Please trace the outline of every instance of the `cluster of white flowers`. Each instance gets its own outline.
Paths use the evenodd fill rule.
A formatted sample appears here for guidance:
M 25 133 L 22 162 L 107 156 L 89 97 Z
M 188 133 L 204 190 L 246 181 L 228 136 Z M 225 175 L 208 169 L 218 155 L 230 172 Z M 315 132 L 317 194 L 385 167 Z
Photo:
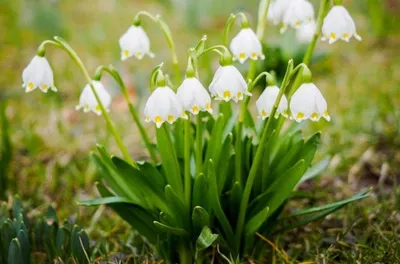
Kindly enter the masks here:
M 307 43 L 311 41 L 316 32 L 315 14 L 313 6 L 308 0 L 275 0 L 271 2 L 266 18 L 276 24 L 281 24 L 281 33 L 285 32 L 289 26 L 297 30 L 296 35 L 299 41 L 303 43 Z M 348 42 L 353 35 L 357 40 L 361 40 L 361 37 L 357 34 L 355 24 L 352 18 L 346 9 L 346 8 L 341 5 L 335 5 L 329 12 L 323 21 L 322 32 L 322 40 L 329 40 L 330 44 L 335 42 L 336 40 L 341 39 Z

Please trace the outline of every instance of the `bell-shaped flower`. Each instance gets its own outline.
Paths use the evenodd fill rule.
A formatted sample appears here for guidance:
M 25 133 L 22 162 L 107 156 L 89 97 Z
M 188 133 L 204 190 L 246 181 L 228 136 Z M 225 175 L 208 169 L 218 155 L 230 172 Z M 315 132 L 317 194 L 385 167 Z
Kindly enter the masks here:
M 290 110 L 293 118 L 298 122 L 308 119 L 314 121 L 318 121 L 322 117 L 329 121 L 330 121 L 330 117 L 327 108 L 327 104 L 323 96 L 317 87 L 312 83 L 303 83 L 298 89 L 292 96 L 290 100 Z
M 244 95 L 252 96 L 247 90 L 247 84 L 240 72 L 232 65 L 226 65 L 224 66 L 220 66 L 217 70 L 209 87 L 210 92 L 212 97 L 215 97 L 216 100 L 223 100 L 227 102 L 231 100 L 231 99 L 236 102 L 243 99 Z
M 84 88 L 81 94 L 79 99 L 79 103 L 76 107 L 76 110 L 84 109 L 82 111 L 86 113 L 91 111 L 97 114 L 97 115 L 101 115 L 102 114 L 101 109 L 95 96 L 89 84 L 87 84 Z M 109 111 L 109 109 L 111 102 L 111 97 L 110 95 L 100 81 L 98 81 L 92 80 L 92 83 L 97 94 L 100 100 L 106 111 Z
M 269 8 L 268 7 L 267 19 L 277 25 L 282 22 L 283 16 L 289 4 L 290 4 L 292 0 L 277 0 L 272 2 L 271 1 Z
M 163 123 L 167 122 L 171 124 L 175 122 L 180 117 L 187 119 L 188 118 L 184 111 L 180 102 L 177 96 L 171 88 L 167 86 L 157 87 L 152 93 L 146 102 L 144 111 L 145 117 L 145 122 L 154 122 L 159 129 Z
M 45 93 L 50 89 L 56 93 L 57 89 L 54 85 L 53 72 L 46 58 L 41 56 L 36 55 L 31 61 L 28 66 L 24 70 L 22 75 L 23 83 L 23 87 L 26 92 L 30 92 L 38 88 Z
M 256 107 L 260 117 L 264 120 L 265 119 L 269 117 L 271 113 L 276 100 L 278 96 L 279 92 L 280 89 L 276 86 L 267 86 L 260 96 L 258 100 L 256 102 Z M 275 114 L 275 118 L 279 117 L 279 115 L 281 115 L 287 118 L 287 114 L 288 104 L 287 98 L 283 95 L 277 109 Z
M 262 47 L 261 43 L 254 32 L 251 28 L 242 28 L 240 32 L 232 39 L 230 46 L 230 50 L 231 50 L 235 60 L 239 60 L 240 63 L 243 63 L 249 58 L 253 60 L 257 60 L 258 58 L 263 59 L 265 58 L 262 52 Z
M 181 104 L 184 111 L 188 111 L 195 115 L 196 115 L 201 111 L 206 111 L 212 114 L 211 101 L 210 96 L 207 91 L 198 79 L 194 77 L 189 77 L 191 78 L 186 78 L 180 86 L 177 91 L 177 96 Z
M 302 26 L 313 21 L 314 19 L 314 8 L 312 4 L 306 0 L 292 0 L 292 2 L 288 5 L 286 10 L 283 15 L 282 26 L 280 32 L 283 33 L 286 31 L 288 26 L 290 26 L 295 29 L 298 29 Z
M 133 56 L 140 60 L 146 55 L 151 56 L 149 57 L 154 57 L 154 55 L 151 51 L 150 46 L 150 41 L 146 33 L 141 26 L 132 25 L 123 35 L 120 39 L 119 42 L 121 50 L 121 60 L 125 60 L 130 57 Z
M 322 29 L 322 41 L 328 40 L 330 45 L 339 39 L 341 39 L 347 42 L 354 36 L 357 40 L 361 41 L 362 39 L 357 33 L 355 24 L 352 18 L 346 8 L 341 5 L 337 5 L 332 8 L 324 19 Z
M 315 21 L 310 22 L 300 27 L 296 32 L 296 37 L 299 42 L 307 44 L 311 42 L 315 34 L 316 29 L 316 25 Z

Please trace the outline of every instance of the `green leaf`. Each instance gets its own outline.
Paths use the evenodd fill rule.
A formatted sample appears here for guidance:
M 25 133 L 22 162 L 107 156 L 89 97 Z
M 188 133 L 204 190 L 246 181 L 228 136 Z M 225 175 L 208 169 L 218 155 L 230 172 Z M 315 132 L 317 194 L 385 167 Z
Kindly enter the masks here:
M 213 234 L 208 226 L 205 226 L 202 230 L 201 234 L 200 235 L 196 241 L 196 251 L 201 251 L 206 249 L 209 247 L 217 240 L 218 236 L 217 234 Z
M 200 206 L 206 209 L 208 211 L 209 207 L 208 197 L 204 194 L 208 192 L 208 183 L 205 175 L 203 174 L 199 174 L 199 175 L 195 177 L 193 191 L 192 206 Z
M 234 152 L 233 151 L 232 141 L 233 137 L 231 132 L 226 138 L 223 144 L 221 151 L 222 155 L 221 154 L 219 160 L 218 164 L 217 169 L 218 180 L 217 178 L 218 191 L 219 195 L 222 192 L 226 182 L 227 176 L 229 170 L 230 160 L 233 156 Z
M 289 197 L 292 192 L 294 188 L 301 178 L 304 172 L 304 160 L 301 160 L 288 170 L 280 177 L 276 180 L 270 188 L 265 192 L 271 192 L 271 195 L 268 200 L 264 207 L 269 207 L 270 212 L 271 214 Z
M 11 242 L 9 247 L 8 254 L 8 263 L 13 264 L 24 264 L 24 263 L 20 246 L 20 244 L 17 238 L 13 238 Z
M 210 160 L 211 159 L 218 164 L 220 156 L 221 156 L 221 152 L 223 140 L 223 132 L 225 124 L 225 120 L 224 115 L 220 114 L 217 119 L 215 125 L 214 125 L 208 142 L 206 154 L 206 161 Z
M 176 225 L 185 229 L 189 229 L 190 227 L 190 222 L 189 224 L 190 217 L 191 216 L 187 215 L 189 211 L 185 203 L 174 191 L 170 185 L 165 186 L 165 196 L 170 209 L 172 212 L 171 216 L 175 219 L 175 223 Z
M 255 233 L 267 219 L 269 212 L 269 207 L 266 207 L 248 221 L 247 222 L 245 225 L 245 235 L 251 235 Z
M 31 248 L 29 242 L 27 233 L 23 230 L 20 230 L 17 237 L 22 255 L 22 260 L 23 258 L 24 263 L 30 263 L 31 255 Z
M 153 221 L 154 225 L 156 226 L 159 231 L 173 234 L 179 236 L 187 236 L 189 235 L 184 229 L 172 227 L 166 225 L 157 221 Z
M 148 162 L 138 162 L 137 164 L 140 171 L 143 175 L 144 176 L 148 178 L 148 181 L 153 183 L 158 189 L 163 190 L 167 184 L 165 177 L 159 170 L 150 163 Z
M 54 223 L 58 223 L 58 218 L 55 210 L 52 206 L 48 206 L 46 217 L 47 220 L 50 220 L 56 222 Z
M 192 213 L 192 222 L 193 232 L 195 235 L 200 234 L 200 233 L 203 227 L 211 225 L 210 224 L 210 217 L 206 210 L 203 208 L 199 206 L 195 206 Z
M 226 241 L 229 245 L 233 251 L 236 251 L 235 239 L 232 228 L 225 213 L 222 208 L 218 192 L 217 183 L 214 166 L 212 160 L 209 160 L 207 164 L 207 179 L 209 186 L 209 199 L 211 207 L 214 213 L 221 225 L 224 233 L 226 237 Z
M 161 128 L 157 129 L 157 143 L 160 154 L 162 160 L 163 170 L 166 177 L 168 183 L 177 193 L 179 197 L 184 197 L 183 192 L 182 178 L 181 176 L 180 169 L 176 153 L 172 141 L 171 136 L 166 124 L 163 124 Z
M 229 198 L 230 211 L 230 215 L 232 219 L 232 225 L 234 226 L 236 225 L 237 217 L 237 216 L 239 213 L 240 204 L 242 199 L 242 187 L 239 182 L 235 182 L 231 190 Z
M 327 157 L 318 163 L 309 168 L 305 173 L 301 179 L 299 183 L 300 184 L 317 176 L 321 174 L 328 166 L 330 161 L 330 157 Z
M 127 198 L 114 196 L 112 197 L 97 198 L 92 200 L 79 201 L 78 204 L 78 205 L 89 206 L 93 206 L 106 205 L 116 203 L 122 203 L 135 204 Z
M 15 230 L 9 218 L 3 225 L 2 231 L 0 234 L 2 233 L 2 236 L 4 251 L 5 254 L 8 254 L 9 250 L 10 244 L 13 238 L 15 238 L 17 235 Z M 7 257 L 4 258 L 7 259 Z

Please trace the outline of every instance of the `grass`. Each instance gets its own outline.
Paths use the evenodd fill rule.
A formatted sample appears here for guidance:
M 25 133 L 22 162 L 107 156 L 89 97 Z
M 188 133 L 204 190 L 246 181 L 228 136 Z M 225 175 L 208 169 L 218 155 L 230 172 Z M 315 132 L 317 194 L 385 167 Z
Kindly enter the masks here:
M 326 59 L 317 62 L 311 67 L 315 80 L 327 99 L 333 122 L 307 126 L 306 133 L 317 130 L 323 130 L 323 145 L 318 154 L 319 160 L 328 155 L 333 158 L 328 169 L 318 180 L 302 184 L 299 195 L 290 208 L 298 208 L 328 203 L 349 195 L 359 189 L 373 186 L 374 196 L 344 208 L 322 221 L 299 228 L 278 237 L 274 241 L 266 242 L 265 249 L 271 251 L 277 263 L 400 263 L 400 189 L 397 184 L 400 173 L 400 137 L 398 132 L 400 127 L 400 58 L 398 48 L 400 38 L 392 32 L 378 38 L 372 34 L 366 17 L 357 15 L 363 42 L 340 43 L 330 46 L 318 43 L 319 52 L 325 52 Z M 0 48 L 0 66 L 8 65 L 0 77 L 1 97 L 10 96 L 8 112 L 14 149 L 10 194 L 18 193 L 27 206 L 38 211 L 45 210 L 47 204 L 52 204 L 56 209 L 60 219 L 72 219 L 85 227 L 94 243 L 92 255 L 95 260 L 122 259 L 127 263 L 156 263 L 154 250 L 108 208 L 85 208 L 77 206 L 74 202 L 98 195 L 93 185 L 97 178 L 94 166 L 88 156 L 88 151 L 93 150 L 96 142 L 100 142 L 114 153 L 118 153 L 113 141 L 105 130 L 103 120 L 78 113 L 73 110 L 79 91 L 84 85 L 84 79 L 63 54 L 51 51 L 49 55 L 54 67 L 60 94 L 44 95 L 38 92 L 23 96 L 20 87 L 20 73 L 29 60 L 41 39 L 56 34 L 68 35 L 91 69 L 98 64 L 118 61 L 118 49 L 116 41 L 129 25 L 133 10 L 139 11 L 138 7 L 131 7 L 127 1 L 120 5 L 110 7 L 114 12 L 110 13 L 99 4 L 92 13 L 84 0 L 78 5 L 61 3 L 39 11 L 50 17 L 57 15 L 57 22 L 50 26 L 39 19 L 34 26 L 29 26 L 18 9 L 25 5 L 23 1 L 0 2 L 0 13 L 10 12 L 19 16 L 2 16 L 2 25 L 6 25 L 13 38 L 8 38 Z M 127 79 L 135 100 L 140 102 L 145 91 L 147 73 L 155 62 L 145 60 L 142 67 L 135 61 L 116 65 Z M 136 129 L 118 100 L 117 90 L 113 89 L 117 98 L 114 102 L 112 115 L 133 155 L 138 158 L 143 155 Z M 209 39 L 215 44 L 218 40 L 215 30 L 205 27 L 193 31 L 182 26 L 177 17 L 170 21 L 175 31 L 182 31 L 183 41 L 178 44 L 182 59 L 188 45 L 193 45 L 206 32 L 211 32 Z M 158 60 L 166 59 L 168 55 L 156 30 L 151 30 L 150 37 L 159 39 L 154 46 L 155 52 L 163 50 Z M 148 10 L 159 10 L 167 16 L 170 12 L 166 6 L 141 3 L 141 7 Z M 224 16 L 204 23 L 214 28 L 221 28 L 231 7 Z M 74 13 L 75 7 L 83 11 L 83 16 Z M 112 89 L 115 85 L 109 80 L 105 80 Z M 207 78 L 208 68 L 201 75 Z M 118 26 L 111 22 L 118 20 Z M 279 39 L 276 35 L 271 41 Z

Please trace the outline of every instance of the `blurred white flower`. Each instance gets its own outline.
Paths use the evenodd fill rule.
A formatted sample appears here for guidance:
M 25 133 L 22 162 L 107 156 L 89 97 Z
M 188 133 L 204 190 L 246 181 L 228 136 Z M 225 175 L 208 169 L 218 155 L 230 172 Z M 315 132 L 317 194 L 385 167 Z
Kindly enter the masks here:
M 183 112 L 182 106 L 177 96 L 171 88 L 167 86 L 157 87 L 152 93 L 148 99 L 146 103 L 144 111 L 145 117 L 145 122 L 154 122 L 159 129 L 164 122 L 172 124 L 180 117 L 187 119 L 187 115 Z
M 177 95 L 180 102 L 184 111 L 188 111 L 195 115 L 197 115 L 201 111 L 207 111 L 212 114 L 211 104 L 211 100 L 210 96 L 207 91 L 201 83 L 197 78 L 192 77 L 190 78 L 186 78 L 180 86 L 177 91 Z
M 249 58 L 253 60 L 257 60 L 259 58 L 264 60 L 264 56 L 262 52 L 262 46 L 259 40 L 254 32 L 251 28 L 242 28 L 240 32 L 232 39 L 230 46 L 230 50 L 231 50 L 235 60 L 239 60 L 240 63 L 243 63 Z
M 357 33 L 355 24 L 352 18 L 346 8 L 341 5 L 337 5 L 332 8 L 324 19 L 322 30 L 322 36 L 323 34 L 322 40 L 324 41 L 329 39 L 329 44 L 333 43 L 339 39 L 349 42 L 350 39 L 353 35 L 357 40 L 361 41 L 362 39 Z
M 306 0 L 292 0 L 285 11 L 283 17 L 282 22 L 282 26 L 279 32 L 283 33 L 286 31 L 288 26 L 290 26 L 295 29 L 299 29 L 302 26 L 313 21 L 314 19 L 314 8 L 312 4 Z
M 120 39 L 119 42 L 121 50 L 121 60 L 125 60 L 131 56 L 135 56 L 139 60 L 143 58 L 146 54 L 151 57 L 155 57 L 154 56 L 150 49 L 150 41 L 146 33 L 141 26 L 132 25 L 123 35 Z
M 316 29 L 316 25 L 315 21 L 310 22 L 300 27 L 296 32 L 296 36 L 299 42 L 302 43 L 306 43 L 306 44 L 311 42 L 315 34 Z
M 277 98 L 280 89 L 276 86 L 267 86 L 260 96 L 258 100 L 256 101 L 256 105 L 259 115 L 263 120 L 269 117 L 272 111 L 273 106 Z M 275 114 L 275 118 L 279 117 L 280 113 L 282 116 L 287 117 L 287 113 L 288 103 L 287 98 L 283 95 L 280 102 Z
M 271 2 L 269 8 L 268 7 L 267 19 L 277 25 L 282 22 L 283 16 L 288 6 L 291 2 L 293 0 L 277 0 Z
M 38 88 L 45 93 L 50 89 L 55 92 L 57 92 L 57 88 L 54 85 L 53 72 L 46 58 L 36 55 L 29 64 L 24 70 L 22 75 L 23 83 L 22 87 L 25 88 L 25 92 L 30 92 Z
M 79 110 L 83 108 L 83 112 L 87 113 L 91 111 L 97 114 L 97 115 L 101 115 L 102 114 L 101 109 L 91 88 L 89 84 L 87 84 L 84 88 L 81 94 L 79 99 L 79 103 L 76 107 L 76 110 Z M 102 104 L 106 110 L 107 111 L 109 111 L 109 109 L 111 102 L 111 97 L 110 95 L 104 87 L 102 83 L 99 81 L 92 80 L 92 83 L 97 94 Z
M 215 97 L 216 100 L 223 100 L 227 102 L 231 100 L 231 99 L 236 102 L 243 99 L 244 95 L 252 96 L 247 90 L 247 84 L 240 72 L 232 65 L 227 65 L 225 66 L 220 66 L 217 70 L 209 87 L 210 92 L 212 97 Z
M 298 89 L 292 96 L 290 100 L 290 110 L 293 118 L 298 122 L 308 119 L 314 121 L 318 121 L 322 117 L 329 121 L 330 121 L 330 117 L 327 108 L 327 104 L 323 96 L 317 87 L 312 83 L 303 83 Z

